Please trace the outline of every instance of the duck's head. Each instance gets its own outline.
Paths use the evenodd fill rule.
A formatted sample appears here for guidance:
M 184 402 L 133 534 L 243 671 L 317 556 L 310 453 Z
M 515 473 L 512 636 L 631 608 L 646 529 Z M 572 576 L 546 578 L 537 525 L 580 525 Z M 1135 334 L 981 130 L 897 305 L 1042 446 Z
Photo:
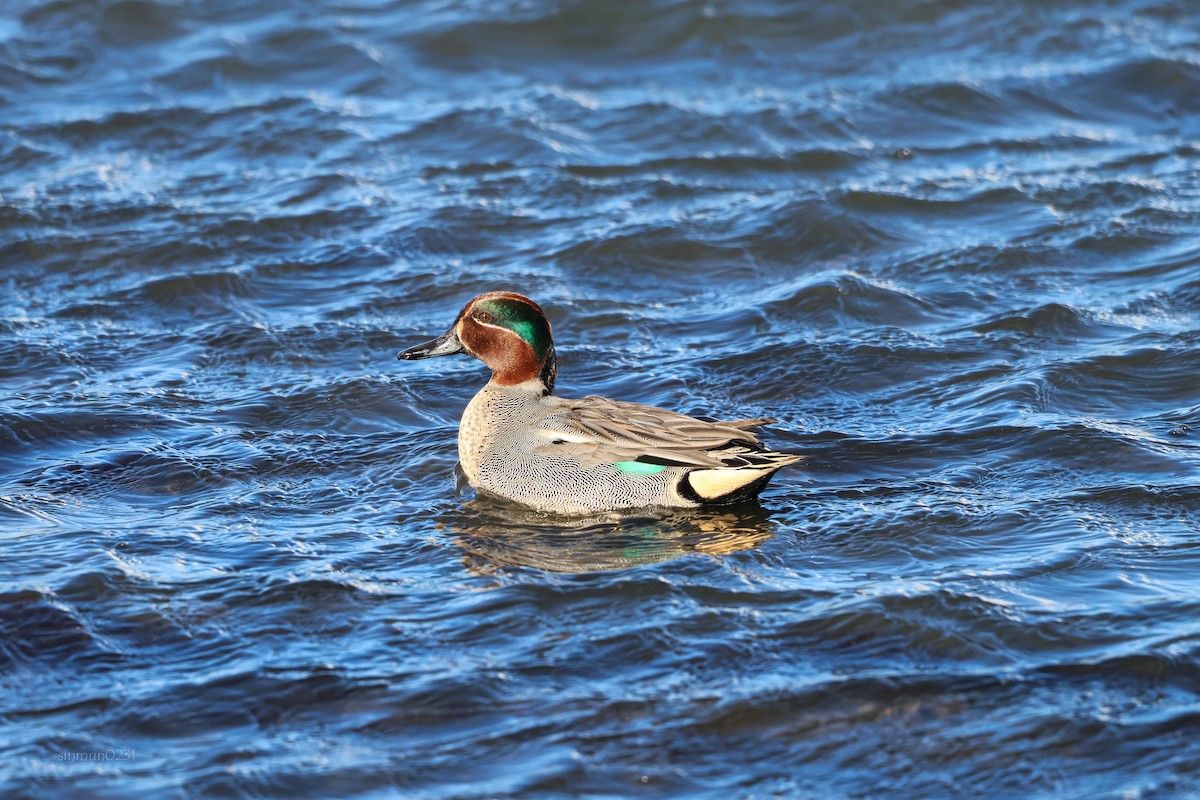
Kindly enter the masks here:
M 399 353 L 397 358 L 411 360 L 465 353 L 480 359 L 493 371 L 492 382 L 505 387 L 540 378 L 547 394 L 552 390 L 556 374 L 556 360 L 550 325 L 540 307 L 531 300 L 517 293 L 498 291 L 479 295 L 466 304 L 449 330 L 438 338 Z

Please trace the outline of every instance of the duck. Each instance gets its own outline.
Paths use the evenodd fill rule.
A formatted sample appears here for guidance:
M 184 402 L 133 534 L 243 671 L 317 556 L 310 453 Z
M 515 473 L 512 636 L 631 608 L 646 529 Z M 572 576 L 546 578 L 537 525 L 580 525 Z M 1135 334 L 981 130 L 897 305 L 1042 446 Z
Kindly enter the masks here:
M 526 296 L 512 291 L 490 291 L 470 299 L 445 334 L 397 354 L 402 361 L 466 354 L 480 360 L 491 370 L 491 379 L 471 400 L 462 415 L 458 437 L 459 464 L 467 481 L 477 492 L 506 499 L 549 514 L 580 515 L 629 509 L 680 508 L 733 504 L 755 498 L 779 468 L 803 461 L 804 455 L 772 451 L 760 442 L 755 429 L 776 421 L 767 417 L 713 422 L 653 406 L 596 396 L 566 398 L 552 394 L 558 370 L 551 326 L 540 306 Z

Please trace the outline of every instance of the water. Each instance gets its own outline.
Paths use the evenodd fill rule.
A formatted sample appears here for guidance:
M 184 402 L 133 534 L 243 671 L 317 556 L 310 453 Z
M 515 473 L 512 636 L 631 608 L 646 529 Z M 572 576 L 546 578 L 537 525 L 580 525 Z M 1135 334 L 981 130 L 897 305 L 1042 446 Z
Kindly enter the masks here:
M 0 13 L 0 788 L 4 797 L 693 797 L 1200 797 L 1200 18 L 1187 0 L 1083 2 L 447 2 L 191 0 L 8 0 Z M 757 504 L 712 512 L 555 520 L 454 490 L 456 419 L 485 376 L 470 359 L 397 363 L 395 352 L 442 332 L 468 297 L 496 287 L 526 292 L 545 306 L 557 333 L 562 394 L 595 393 L 718 417 L 776 416 L 768 444 L 809 454 L 806 467 L 785 469 Z

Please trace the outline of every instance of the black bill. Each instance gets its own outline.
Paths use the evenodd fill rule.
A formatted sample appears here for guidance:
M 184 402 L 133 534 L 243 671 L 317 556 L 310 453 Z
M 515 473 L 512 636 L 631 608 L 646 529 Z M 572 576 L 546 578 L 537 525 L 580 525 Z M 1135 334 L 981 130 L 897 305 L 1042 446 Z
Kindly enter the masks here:
M 440 356 L 446 356 L 465 352 L 462 344 L 452 329 L 439 337 L 433 340 L 406 350 L 398 354 L 397 358 L 403 360 L 414 360 Z

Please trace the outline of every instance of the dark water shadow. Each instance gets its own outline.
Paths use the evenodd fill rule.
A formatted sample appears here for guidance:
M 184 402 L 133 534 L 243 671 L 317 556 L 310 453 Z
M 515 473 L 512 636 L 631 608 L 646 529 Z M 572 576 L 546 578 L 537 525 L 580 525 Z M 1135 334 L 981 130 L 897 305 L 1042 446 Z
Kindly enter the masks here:
M 470 571 L 485 574 L 504 567 L 529 567 L 559 573 L 581 573 L 617 570 L 669 561 L 694 553 L 721 555 L 756 547 L 774 535 L 775 527 L 767 510 L 755 503 L 685 511 L 610 513 L 584 517 L 562 517 L 545 514 L 481 495 L 443 513 L 439 520 L 455 537 L 453 542 L 463 549 L 464 564 Z

